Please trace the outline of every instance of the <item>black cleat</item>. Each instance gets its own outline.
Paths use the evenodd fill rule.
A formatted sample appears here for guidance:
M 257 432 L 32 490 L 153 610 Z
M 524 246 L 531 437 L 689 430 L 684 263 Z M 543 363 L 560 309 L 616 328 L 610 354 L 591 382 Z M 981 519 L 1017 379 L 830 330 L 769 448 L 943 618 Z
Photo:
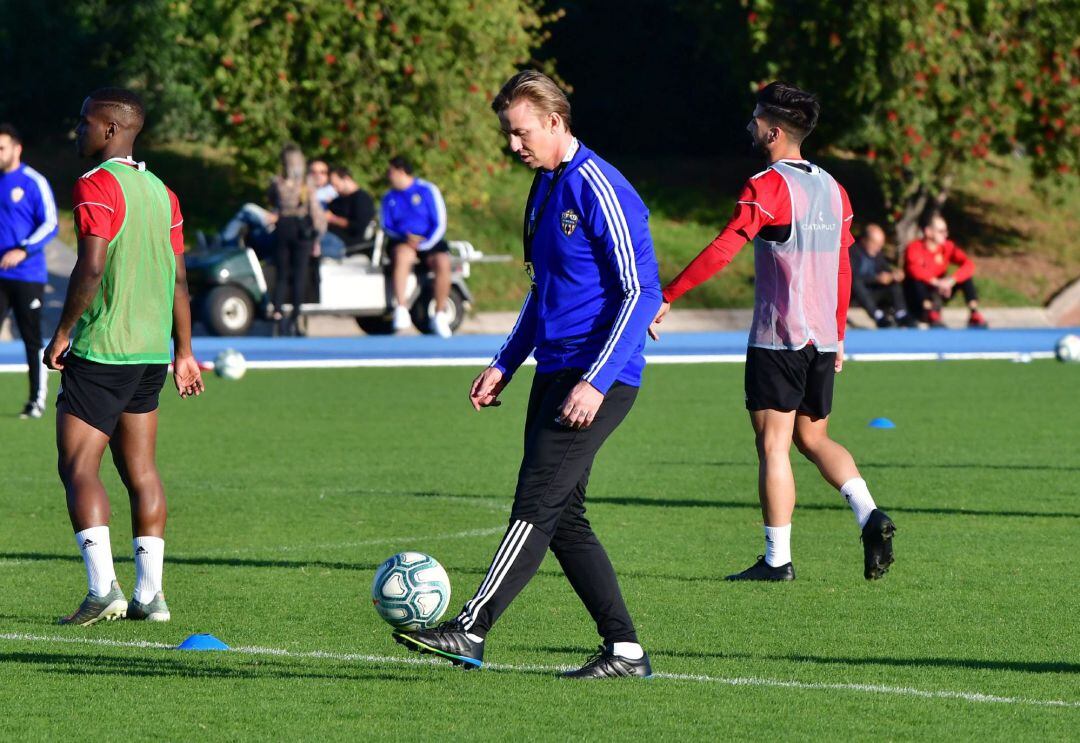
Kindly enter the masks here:
M 882 510 L 874 509 L 871 513 L 869 519 L 863 528 L 861 537 L 864 549 L 864 577 L 868 580 L 874 580 L 883 577 L 894 560 L 892 541 L 896 528 L 891 519 Z
M 781 566 L 774 567 L 767 564 L 763 555 L 759 555 L 757 562 L 742 572 L 726 576 L 725 580 L 730 581 L 793 581 L 795 577 L 793 566 L 791 562 Z
M 393 640 L 411 650 L 424 654 L 435 654 L 445 658 L 455 665 L 459 665 L 467 669 L 477 669 L 483 665 L 483 641 L 477 643 L 470 639 L 463 628 L 455 619 L 441 624 L 431 629 L 410 631 L 398 630 L 393 631 Z
M 652 674 L 651 665 L 647 654 L 636 660 L 616 655 L 608 646 L 601 645 L 596 653 L 588 659 L 581 668 L 559 674 L 559 678 L 578 679 L 596 679 L 626 677 L 633 677 L 650 678 Z

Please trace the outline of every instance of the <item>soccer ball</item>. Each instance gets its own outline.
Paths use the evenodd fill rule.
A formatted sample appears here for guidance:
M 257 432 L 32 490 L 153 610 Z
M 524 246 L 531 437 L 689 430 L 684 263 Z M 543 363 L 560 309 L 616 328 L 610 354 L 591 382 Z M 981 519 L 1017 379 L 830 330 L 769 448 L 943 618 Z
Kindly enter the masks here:
M 1055 350 L 1056 356 L 1060 361 L 1073 363 L 1080 362 L 1080 336 L 1072 334 L 1067 334 L 1058 340 Z
M 226 349 L 217 356 L 214 365 L 214 370 L 217 376 L 229 380 L 238 380 L 243 377 L 246 371 L 246 361 L 241 353 L 233 349 Z
M 435 558 L 419 552 L 401 552 L 387 559 L 376 572 L 372 587 L 372 600 L 377 613 L 387 622 L 398 629 L 411 630 L 424 629 L 434 626 L 444 613 L 449 603 L 451 591 L 449 579 L 445 570 Z

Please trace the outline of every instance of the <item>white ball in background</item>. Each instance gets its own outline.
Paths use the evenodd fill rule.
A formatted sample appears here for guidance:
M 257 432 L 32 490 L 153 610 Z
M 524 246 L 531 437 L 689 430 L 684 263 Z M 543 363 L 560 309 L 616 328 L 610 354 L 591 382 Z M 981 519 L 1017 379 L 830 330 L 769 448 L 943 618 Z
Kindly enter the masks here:
M 246 372 L 246 361 L 241 353 L 233 349 L 226 349 L 217 356 L 214 365 L 214 370 L 216 375 L 224 379 L 231 380 L 238 380 L 242 378 Z
M 1067 334 L 1058 340 L 1055 350 L 1056 356 L 1060 361 L 1068 363 L 1075 363 L 1080 362 L 1080 336 L 1073 334 Z

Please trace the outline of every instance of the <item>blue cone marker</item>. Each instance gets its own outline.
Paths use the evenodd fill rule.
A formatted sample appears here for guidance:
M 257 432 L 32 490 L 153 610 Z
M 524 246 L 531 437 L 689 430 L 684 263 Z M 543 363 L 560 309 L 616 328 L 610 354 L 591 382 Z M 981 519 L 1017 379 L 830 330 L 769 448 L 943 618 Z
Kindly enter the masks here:
M 868 426 L 872 428 L 883 429 L 893 429 L 897 426 L 894 422 L 887 418 L 883 417 L 878 417 L 869 422 Z
M 228 650 L 229 648 L 226 644 L 211 634 L 193 634 L 183 641 L 176 649 L 181 650 L 208 651 L 219 651 Z

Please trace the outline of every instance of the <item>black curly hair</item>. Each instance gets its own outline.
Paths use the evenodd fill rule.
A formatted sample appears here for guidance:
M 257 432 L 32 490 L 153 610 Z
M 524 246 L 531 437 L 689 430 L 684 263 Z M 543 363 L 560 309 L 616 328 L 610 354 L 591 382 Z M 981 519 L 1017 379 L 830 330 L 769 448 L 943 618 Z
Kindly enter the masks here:
M 756 99 L 764 114 L 764 118 L 774 125 L 784 129 L 793 140 L 800 143 L 809 135 L 816 125 L 820 112 L 820 102 L 814 94 L 782 81 L 774 81 L 758 91 Z

